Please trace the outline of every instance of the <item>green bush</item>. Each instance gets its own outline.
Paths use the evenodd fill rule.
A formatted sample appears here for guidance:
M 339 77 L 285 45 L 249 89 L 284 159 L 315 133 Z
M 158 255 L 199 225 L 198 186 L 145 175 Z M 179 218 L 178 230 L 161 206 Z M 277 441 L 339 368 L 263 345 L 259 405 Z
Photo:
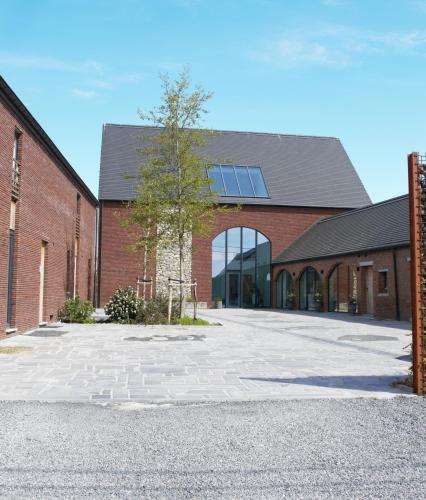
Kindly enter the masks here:
M 168 299 L 165 297 L 160 295 L 152 299 L 142 302 L 142 300 L 138 306 L 138 311 L 135 319 L 136 323 L 148 325 L 163 324 L 167 324 L 168 320 Z M 173 301 L 171 318 L 172 324 L 179 317 L 179 301 Z
M 58 319 L 63 322 L 68 323 L 93 323 L 94 319 L 90 316 L 95 310 L 91 302 L 87 300 L 83 301 L 77 295 L 75 298 L 67 299 L 63 306 L 58 312 Z
M 108 316 L 110 321 L 120 323 L 134 323 L 139 322 L 136 320 L 141 304 L 141 300 L 137 298 L 135 290 L 131 287 L 125 288 L 117 288 L 103 309 Z

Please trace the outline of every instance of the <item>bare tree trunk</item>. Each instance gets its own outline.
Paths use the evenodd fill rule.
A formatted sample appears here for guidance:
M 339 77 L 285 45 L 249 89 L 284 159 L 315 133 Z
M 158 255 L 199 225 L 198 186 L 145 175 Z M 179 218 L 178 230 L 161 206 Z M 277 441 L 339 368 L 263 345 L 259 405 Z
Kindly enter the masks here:
M 142 297 L 145 302 L 146 296 L 146 287 L 147 267 L 147 249 L 145 245 L 144 247 L 144 253 L 143 272 L 143 292 Z
M 182 315 L 183 295 L 182 279 L 183 277 L 183 236 L 180 232 L 179 237 L 179 279 L 180 283 L 179 292 L 179 316 L 181 319 Z

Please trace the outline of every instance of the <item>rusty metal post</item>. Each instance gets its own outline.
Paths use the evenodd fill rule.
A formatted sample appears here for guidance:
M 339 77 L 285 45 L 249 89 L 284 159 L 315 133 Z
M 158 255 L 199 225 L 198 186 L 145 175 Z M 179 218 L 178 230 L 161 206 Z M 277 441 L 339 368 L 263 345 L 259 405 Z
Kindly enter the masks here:
M 197 281 L 195 278 L 193 285 L 193 307 L 194 305 L 193 314 L 193 319 L 196 320 L 197 318 L 197 300 L 198 302 L 197 295 Z
M 410 217 L 411 262 L 411 294 L 412 316 L 412 338 L 413 372 L 413 389 L 416 394 L 423 395 L 424 389 L 423 335 L 424 329 L 424 309 L 422 289 L 424 285 L 423 268 L 426 264 L 423 260 L 422 235 L 422 220 L 421 193 L 418 153 L 411 153 L 408 157 L 409 195 Z
M 172 297 L 173 287 L 172 282 L 170 278 L 168 278 L 168 290 L 169 294 L 168 301 L 168 322 L 169 326 L 171 324 L 172 308 L 172 303 L 173 299 Z

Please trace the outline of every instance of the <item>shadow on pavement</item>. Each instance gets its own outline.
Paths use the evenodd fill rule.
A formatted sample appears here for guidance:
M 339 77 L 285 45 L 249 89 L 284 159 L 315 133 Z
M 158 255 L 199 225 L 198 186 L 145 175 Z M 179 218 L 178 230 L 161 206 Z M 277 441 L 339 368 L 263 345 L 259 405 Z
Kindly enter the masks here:
M 383 320 L 361 315 L 356 315 L 340 312 L 319 312 L 294 310 L 266 309 L 269 311 L 285 315 L 293 315 L 329 319 L 353 323 L 401 329 L 411 332 L 411 325 L 408 321 L 387 320 Z
M 290 384 L 307 385 L 321 387 L 378 392 L 396 392 L 407 393 L 405 391 L 392 387 L 391 383 L 404 379 L 404 376 L 399 374 L 394 376 L 390 375 L 376 376 L 377 375 L 366 376 L 317 376 L 293 378 L 273 378 L 251 377 L 240 377 L 240 379 L 245 380 L 265 382 L 270 382 L 282 384 Z

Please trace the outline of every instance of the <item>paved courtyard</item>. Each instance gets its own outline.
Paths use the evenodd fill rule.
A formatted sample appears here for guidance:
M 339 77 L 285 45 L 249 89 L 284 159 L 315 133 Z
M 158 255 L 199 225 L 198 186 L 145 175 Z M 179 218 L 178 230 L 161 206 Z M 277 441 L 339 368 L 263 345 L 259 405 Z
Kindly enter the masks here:
M 220 322 L 222 326 L 186 327 L 155 327 L 125 326 L 109 324 L 52 326 L 2 341 L 0 346 L 25 346 L 31 350 L 12 354 L 0 354 L 0 399 L 91 401 L 151 401 L 155 402 L 321 398 L 336 397 L 390 397 L 399 393 L 409 393 L 408 389 L 392 387 L 391 383 L 407 376 L 410 361 L 403 347 L 410 343 L 410 327 L 408 323 L 380 321 L 343 315 L 257 310 L 226 309 L 202 311 L 202 316 L 212 322 Z

